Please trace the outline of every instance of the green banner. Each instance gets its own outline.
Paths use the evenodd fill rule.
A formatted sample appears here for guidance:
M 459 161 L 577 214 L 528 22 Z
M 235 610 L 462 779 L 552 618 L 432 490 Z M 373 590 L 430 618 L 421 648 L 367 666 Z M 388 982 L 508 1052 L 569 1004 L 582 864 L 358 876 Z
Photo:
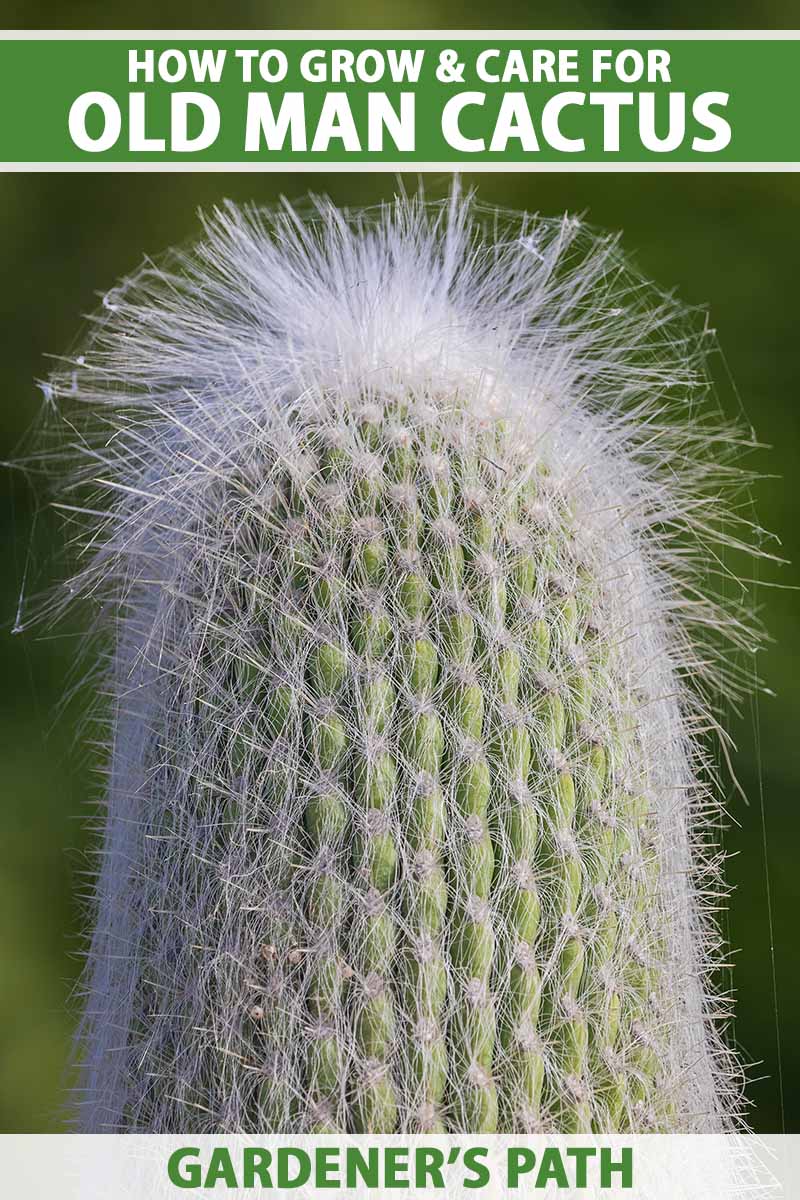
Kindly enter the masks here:
M 585 34 L 411 34 L 309 35 L 302 40 L 267 31 L 251 38 L 188 31 L 179 37 L 94 33 L 1 36 L 0 42 L 0 161 L 9 169 L 47 165 L 188 164 L 194 170 L 220 163 L 258 169 L 344 165 L 378 168 L 417 164 L 468 167 L 592 164 L 601 169 L 621 165 L 696 164 L 699 170 L 738 164 L 779 169 L 800 165 L 800 123 L 797 119 L 796 81 L 800 75 L 800 42 L 795 33 L 776 31 L 760 36 L 668 32 L 645 39 L 607 31 Z

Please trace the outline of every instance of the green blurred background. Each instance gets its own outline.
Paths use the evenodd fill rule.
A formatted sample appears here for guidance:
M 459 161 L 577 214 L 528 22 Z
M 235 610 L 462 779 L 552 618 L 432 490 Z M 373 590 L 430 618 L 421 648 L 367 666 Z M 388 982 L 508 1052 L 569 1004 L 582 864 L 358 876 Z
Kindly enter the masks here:
M 0 472 L 3 570 L 0 574 L 0 781 L 0 1131 L 61 1130 L 73 1012 L 69 998 L 78 969 L 88 819 L 94 811 L 98 788 L 89 733 L 78 724 L 89 697 L 80 686 L 65 705 L 60 700 L 74 684 L 75 636 L 69 629 L 11 637 L 23 573 L 40 582 L 58 579 L 59 527 L 40 502 L 19 471 Z M 800 563 L 800 409 L 798 391 L 800 236 L 800 178 L 793 175 L 490 175 L 467 177 L 483 201 L 548 213 L 582 211 L 593 224 L 624 231 L 624 245 L 647 274 L 692 304 L 707 303 L 723 352 L 713 364 L 729 414 L 744 413 L 770 450 L 758 453 L 756 466 L 768 476 L 755 487 L 759 520 L 780 537 L 785 558 Z M 48 373 L 47 355 L 69 350 L 98 294 L 143 258 L 198 231 L 196 210 L 227 198 L 268 203 L 283 193 L 294 199 L 310 189 L 352 206 L 391 197 L 397 182 L 390 174 L 309 175 L 8 175 L 0 179 L 0 265 L 6 314 L 0 329 L 0 459 L 11 458 L 43 403 L 34 381 Z M 761 673 L 777 697 L 763 697 L 730 725 L 738 746 L 734 765 L 750 804 L 730 795 L 731 824 L 725 835 L 733 894 L 725 922 L 735 965 L 730 977 L 738 998 L 734 1035 L 751 1065 L 751 1122 L 759 1132 L 800 1131 L 800 1068 L 798 919 L 800 915 L 800 693 L 797 570 L 768 570 L 758 596 L 773 641 L 762 656 Z M 202 0 L 182 12 L 145 0 L 134 8 L 88 0 L 72 5 L 5 0 L 7 27 L 44 28 L 214 28 L 222 23 L 231 28 L 645 28 L 712 28 L 720 24 L 719 6 L 666 2 L 646 17 L 635 3 L 494 4 L 490 7 L 430 2 L 323 4 L 228 4 L 224 10 Z M 734 2 L 724 7 L 725 28 L 791 26 L 794 6 L 779 0 L 755 6 Z M 446 192 L 447 176 L 424 178 L 431 195 Z

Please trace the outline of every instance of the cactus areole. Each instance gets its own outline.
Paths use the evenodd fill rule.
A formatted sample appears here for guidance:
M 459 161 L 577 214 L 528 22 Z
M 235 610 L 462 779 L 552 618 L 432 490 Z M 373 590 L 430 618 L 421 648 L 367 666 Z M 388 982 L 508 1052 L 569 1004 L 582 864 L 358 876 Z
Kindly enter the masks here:
M 322 202 L 309 213 L 216 211 L 198 244 L 142 269 L 106 297 L 85 351 L 54 381 L 81 453 L 75 488 L 93 491 L 87 549 L 71 587 L 97 604 L 110 702 L 108 779 L 80 1037 L 80 1124 L 88 1132 L 702 1132 L 732 1128 L 739 1099 L 739 1070 L 717 1027 L 724 999 L 711 990 L 718 940 L 708 909 L 719 901 L 711 830 L 717 808 L 704 733 L 713 722 L 713 694 L 737 688 L 731 653 L 751 637 L 736 607 L 721 607 L 709 590 L 715 536 L 734 538 L 720 500 L 737 439 L 712 416 L 702 323 L 629 269 L 613 239 L 587 232 L 578 220 L 507 216 L 455 196 L 441 206 L 405 199 L 375 211 L 345 214 Z

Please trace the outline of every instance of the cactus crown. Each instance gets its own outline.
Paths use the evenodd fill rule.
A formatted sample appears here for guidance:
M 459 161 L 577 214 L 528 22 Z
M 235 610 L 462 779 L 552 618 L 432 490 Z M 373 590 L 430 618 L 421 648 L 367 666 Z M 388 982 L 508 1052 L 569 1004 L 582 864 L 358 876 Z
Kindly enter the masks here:
M 707 696 L 740 681 L 723 644 L 746 649 L 752 640 L 744 613 L 707 595 L 711 544 L 737 539 L 718 499 L 739 440 L 708 417 L 704 335 L 674 301 L 645 286 L 623 261 L 614 240 L 587 233 L 577 221 L 504 217 L 456 196 L 440 207 L 409 199 L 368 214 L 217 211 L 198 246 L 140 272 L 107 296 L 85 356 L 68 365 L 55 390 L 77 400 L 83 482 L 111 494 L 90 528 L 92 556 L 71 587 L 100 601 L 100 626 L 112 640 L 110 781 L 86 984 L 82 1118 L 86 1130 L 197 1131 L 704 1131 L 726 1128 L 736 1113 L 740 1071 L 716 1031 L 710 982 L 718 938 L 708 913 L 719 890 L 708 834 L 717 802 L 701 735 L 712 721 Z

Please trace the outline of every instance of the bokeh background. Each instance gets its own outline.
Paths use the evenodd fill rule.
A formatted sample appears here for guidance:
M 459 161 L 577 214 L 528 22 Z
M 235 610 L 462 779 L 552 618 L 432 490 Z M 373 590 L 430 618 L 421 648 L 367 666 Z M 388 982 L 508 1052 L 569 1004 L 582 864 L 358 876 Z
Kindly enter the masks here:
M 24 576 L 39 583 L 58 579 L 60 526 L 41 505 L 46 498 L 17 470 L 0 471 L 0 679 L 0 1132 L 62 1130 L 74 1009 L 70 1000 L 78 969 L 88 835 L 85 823 L 95 810 L 98 788 L 90 731 L 80 724 L 90 698 L 75 672 L 77 636 L 70 627 L 12 636 Z M 780 538 L 779 553 L 800 564 L 800 305 L 800 177 L 781 174 L 535 175 L 466 176 L 483 201 L 548 213 L 582 211 L 593 224 L 624 231 L 624 245 L 645 272 L 692 304 L 707 303 L 722 351 L 713 364 L 723 405 L 732 416 L 746 415 L 767 448 L 752 462 L 765 476 L 754 489 L 759 519 Z M 197 210 L 228 198 L 269 203 L 283 193 L 295 199 L 311 188 L 349 206 L 389 198 L 398 182 L 390 174 L 310 175 L 6 175 L 0 179 L 0 272 L 4 312 L 0 335 L 0 459 L 12 459 L 44 402 L 35 382 L 48 374 L 48 357 L 72 348 L 85 314 L 115 279 L 134 268 L 142 258 L 198 231 Z M 776 696 L 762 696 L 728 722 L 738 745 L 733 765 L 750 803 L 731 791 L 728 878 L 734 889 L 725 922 L 733 952 L 730 983 L 739 998 L 733 1035 L 750 1063 L 751 1124 L 761 1132 L 800 1131 L 800 802 L 800 630 L 796 566 L 767 570 L 758 591 L 761 615 L 773 639 L 761 657 L 760 673 Z M 125 5 L 87 0 L 73 4 L 5 0 L 8 28 L 183 28 L 302 28 L 643 28 L 640 4 L 492 4 L 407 1 L 332 3 L 229 4 L 224 9 L 202 0 L 180 14 L 167 4 L 141 0 L 133 15 Z M 720 7 L 678 0 L 647 11 L 652 28 L 712 28 L 720 24 Z M 731 0 L 724 10 L 725 28 L 792 25 L 792 6 L 783 0 L 752 6 Z M 447 191 L 447 176 L 426 176 L 425 188 L 434 197 Z

